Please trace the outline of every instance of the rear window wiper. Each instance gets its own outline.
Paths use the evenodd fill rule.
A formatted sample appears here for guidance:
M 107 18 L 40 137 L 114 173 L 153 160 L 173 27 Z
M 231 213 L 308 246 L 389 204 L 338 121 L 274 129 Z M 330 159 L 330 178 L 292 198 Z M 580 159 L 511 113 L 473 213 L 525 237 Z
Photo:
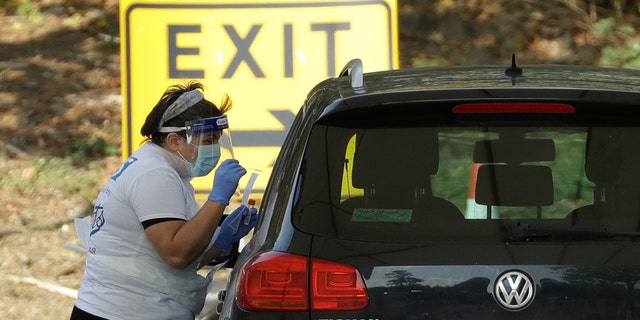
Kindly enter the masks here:
M 509 240 L 529 241 L 552 240 L 581 240 L 598 239 L 622 237 L 635 238 L 640 238 L 640 232 L 630 232 L 612 231 L 604 227 L 578 227 L 574 226 L 566 227 L 567 226 L 539 225 L 515 220 L 511 220 L 506 225 L 507 236 Z

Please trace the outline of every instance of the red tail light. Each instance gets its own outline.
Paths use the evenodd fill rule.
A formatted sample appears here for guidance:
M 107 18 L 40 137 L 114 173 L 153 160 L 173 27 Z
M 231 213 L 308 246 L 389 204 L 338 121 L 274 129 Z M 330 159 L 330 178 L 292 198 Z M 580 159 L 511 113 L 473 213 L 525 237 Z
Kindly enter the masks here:
M 239 284 L 237 302 L 240 307 L 247 310 L 260 311 L 294 311 L 323 310 L 360 310 L 366 308 L 369 298 L 361 276 L 355 267 L 339 263 L 279 252 L 268 252 L 258 256 L 245 266 Z
M 318 259 L 312 259 L 312 277 L 311 281 L 313 290 L 311 297 L 311 305 L 313 310 L 363 310 L 368 304 L 368 295 L 361 276 L 357 269 L 352 266 Z
M 473 103 L 461 104 L 454 107 L 452 111 L 455 113 L 555 113 L 566 114 L 575 113 L 575 108 L 569 104 L 559 103 L 544 103 L 522 102 L 499 103 L 493 102 L 491 103 Z
M 276 252 L 269 252 L 258 256 L 245 267 L 239 284 L 237 301 L 241 308 L 249 310 L 264 310 L 301 311 L 308 310 L 308 258 L 304 257 Z

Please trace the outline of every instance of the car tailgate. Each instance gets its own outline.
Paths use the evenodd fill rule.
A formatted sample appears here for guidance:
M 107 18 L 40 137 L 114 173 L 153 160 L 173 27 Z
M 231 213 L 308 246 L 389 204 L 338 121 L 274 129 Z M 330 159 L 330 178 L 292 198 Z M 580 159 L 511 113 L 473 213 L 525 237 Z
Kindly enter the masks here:
M 568 243 L 459 245 L 455 244 L 396 244 L 340 240 L 315 237 L 311 256 L 356 266 L 363 278 L 369 295 L 369 306 L 362 311 L 312 312 L 312 319 L 550 319 L 627 319 L 640 317 L 640 268 L 636 262 L 640 252 L 640 245 L 631 243 L 601 244 Z

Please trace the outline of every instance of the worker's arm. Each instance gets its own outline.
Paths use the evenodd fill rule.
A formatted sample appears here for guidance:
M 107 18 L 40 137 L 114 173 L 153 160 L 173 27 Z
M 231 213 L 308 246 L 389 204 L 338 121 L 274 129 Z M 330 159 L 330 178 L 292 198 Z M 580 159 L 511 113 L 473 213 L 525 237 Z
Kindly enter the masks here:
M 229 200 L 235 191 L 240 177 L 246 174 L 246 170 L 239 165 L 237 160 L 230 159 L 223 162 L 217 170 L 215 175 L 213 188 L 207 200 L 195 216 L 190 221 L 174 220 L 166 221 L 154 224 L 145 229 L 145 233 L 156 251 L 163 260 L 172 267 L 180 269 L 186 268 L 202 254 L 208 246 L 224 212 L 225 207 L 229 204 Z M 232 243 L 225 243 L 224 246 L 230 246 Z M 218 248 L 224 251 L 225 248 Z
M 202 254 L 208 246 L 225 209 L 225 205 L 218 202 L 207 200 L 199 211 L 192 220 L 188 221 L 174 220 L 166 221 L 154 224 L 145 229 L 145 233 L 156 251 L 163 260 L 172 267 L 180 269 L 186 268 Z

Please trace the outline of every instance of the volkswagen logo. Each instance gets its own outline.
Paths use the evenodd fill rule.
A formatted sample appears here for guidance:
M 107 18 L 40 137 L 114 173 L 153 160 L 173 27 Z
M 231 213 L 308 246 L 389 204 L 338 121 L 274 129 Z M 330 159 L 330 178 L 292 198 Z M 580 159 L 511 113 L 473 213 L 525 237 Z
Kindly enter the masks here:
M 534 289 L 535 287 L 531 278 L 526 274 L 520 271 L 512 270 L 504 273 L 496 279 L 493 290 L 494 297 L 500 306 L 510 311 L 519 311 L 524 309 L 530 305 L 534 298 Z

